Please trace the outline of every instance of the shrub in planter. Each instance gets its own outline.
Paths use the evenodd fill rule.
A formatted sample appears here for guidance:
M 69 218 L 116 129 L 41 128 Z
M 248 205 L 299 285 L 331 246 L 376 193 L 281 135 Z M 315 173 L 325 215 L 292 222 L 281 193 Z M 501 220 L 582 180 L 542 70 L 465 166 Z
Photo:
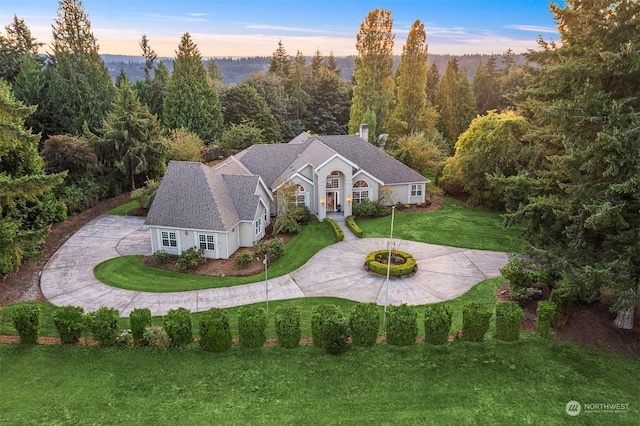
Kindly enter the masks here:
M 527 290 L 531 285 L 533 281 L 533 274 L 528 269 L 532 266 L 530 262 L 518 256 L 513 256 L 500 271 L 501 275 L 510 282 L 510 295 L 511 299 L 517 302 L 521 302 L 525 300 L 529 297 L 529 293 Z
M 245 266 L 249 264 L 253 258 L 252 253 L 247 250 L 245 250 L 240 253 L 236 255 L 235 259 L 237 264 L 240 266 Z
M 341 310 L 337 305 L 331 304 L 323 304 L 316 306 L 312 312 L 311 319 L 311 329 L 313 342 L 313 346 L 323 349 L 326 349 L 328 343 L 326 339 L 324 324 L 330 318 L 336 316 L 342 316 Z
M 497 302 L 495 307 L 496 323 L 496 339 L 506 341 L 514 341 L 519 339 L 520 332 L 524 319 L 524 314 L 522 309 L 516 302 Z
M 275 311 L 275 316 L 274 320 L 277 339 L 280 346 L 291 349 L 299 346 L 301 335 L 300 321 L 301 311 L 299 306 L 278 306 Z
M 230 348 L 232 343 L 232 338 L 229 320 L 224 310 L 217 308 L 213 308 L 203 313 L 200 317 L 199 324 L 200 329 L 199 332 L 200 338 L 199 343 L 202 349 L 212 352 L 223 352 Z
M 489 323 L 492 316 L 491 310 L 486 306 L 480 303 L 474 302 L 468 302 L 463 307 L 463 319 L 462 340 L 473 342 L 482 342 L 489 327 Z
M 119 334 L 118 324 L 119 316 L 119 310 L 112 308 L 102 307 L 91 314 L 90 319 L 91 328 L 93 336 L 100 346 L 111 346 L 115 345 Z
M 85 322 L 84 308 L 76 306 L 63 306 L 55 309 L 53 313 L 53 318 L 54 324 L 63 344 L 76 344 L 82 336 L 84 330 Z
M 375 303 L 358 303 L 351 308 L 348 324 L 352 341 L 355 346 L 362 346 L 366 347 L 375 345 L 377 339 L 380 321 L 380 311 Z
M 417 313 L 415 307 L 406 304 L 402 304 L 398 306 L 390 305 L 387 310 L 386 327 L 386 340 L 388 344 L 399 346 L 405 346 L 414 344 L 417 336 Z
M 239 341 L 240 346 L 247 348 L 258 348 L 263 346 L 266 341 L 267 318 L 265 309 L 261 307 L 251 306 L 240 307 L 238 311 L 238 319 Z
M 427 304 L 425 308 L 424 320 L 425 336 L 425 343 L 428 343 L 436 345 L 444 344 L 448 342 L 449 331 L 452 323 L 452 316 L 453 312 L 446 305 L 440 304 Z
M 542 301 L 538 303 L 537 312 L 537 331 L 538 335 L 545 338 L 549 336 L 549 330 L 552 322 L 557 313 L 557 306 L 553 303 L 549 301 Z
M 150 326 L 145 328 L 142 335 L 141 344 L 145 346 L 169 346 L 170 342 L 169 336 L 166 332 L 163 327 L 159 326 Z
M 143 333 L 146 327 L 152 326 L 152 320 L 151 311 L 147 308 L 136 308 L 131 311 L 130 316 L 130 322 L 131 332 L 134 340 L 136 344 L 141 344 L 143 337 Z
M 256 247 L 256 253 L 260 255 L 266 254 L 268 258 L 269 263 L 273 263 L 284 255 L 285 251 L 285 246 L 283 240 L 279 238 L 275 238 L 270 240 L 265 241 L 261 241 Z
M 160 251 L 156 251 L 153 255 L 154 260 L 163 265 L 168 263 L 169 259 L 169 256 L 167 252 L 163 250 L 158 250 Z
M 197 249 L 194 247 L 192 247 L 181 253 L 175 265 L 177 269 L 181 271 L 190 270 L 195 270 L 201 265 L 205 263 L 206 259 L 203 257 L 204 253 L 204 249 Z
M 163 322 L 164 328 L 168 335 L 172 345 L 177 346 L 184 346 L 193 342 L 192 326 L 191 311 L 181 307 L 176 309 L 170 309 L 164 317 Z
M 14 312 L 14 326 L 19 336 L 21 343 L 28 343 L 33 344 L 38 342 L 41 313 L 40 305 L 32 304 L 22 304 L 16 308 Z

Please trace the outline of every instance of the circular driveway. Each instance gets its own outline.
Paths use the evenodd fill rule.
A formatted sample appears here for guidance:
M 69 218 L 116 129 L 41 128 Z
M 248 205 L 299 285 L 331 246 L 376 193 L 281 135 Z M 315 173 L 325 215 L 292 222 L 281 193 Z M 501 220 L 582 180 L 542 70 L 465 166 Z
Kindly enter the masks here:
M 44 267 L 40 282 L 43 296 L 54 305 L 77 305 L 91 312 L 103 306 L 117 308 L 122 316 L 128 316 L 132 309 L 146 307 L 155 315 L 164 315 L 168 310 L 183 307 L 195 312 L 215 307 L 223 308 L 265 301 L 265 282 L 222 288 L 169 293 L 152 293 L 118 289 L 102 283 L 95 278 L 93 270 L 96 265 L 108 259 L 123 255 L 150 254 L 150 234 L 144 223 L 144 218 L 103 215 L 87 224 L 65 242 Z M 388 240 L 377 238 L 357 238 L 351 234 L 343 241 L 324 248 L 299 269 L 283 276 L 268 280 L 269 301 L 305 297 L 330 296 L 384 305 L 386 292 L 386 278 L 371 275 L 363 269 L 364 257 L 371 251 L 387 248 Z M 484 279 L 500 276 L 499 270 L 508 262 L 508 253 L 456 248 L 401 240 L 393 240 L 397 249 L 410 252 L 417 261 L 418 271 L 414 276 L 389 280 L 387 304 L 406 303 L 416 305 L 447 300 L 457 297 Z

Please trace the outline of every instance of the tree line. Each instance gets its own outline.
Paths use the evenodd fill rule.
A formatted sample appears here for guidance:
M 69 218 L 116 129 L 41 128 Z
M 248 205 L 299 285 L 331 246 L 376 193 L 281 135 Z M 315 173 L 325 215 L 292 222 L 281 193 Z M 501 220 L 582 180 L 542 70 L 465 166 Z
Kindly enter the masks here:
M 310 58 L 299 52 L 291 56 L 280 40 L 266 68 L 228 86 L 215 59 L 205 61 L 188 32 L 181 37 L 171 69 L 158 58 L 145 34 L 139 43 L 142 54 L 141 77 L 133 83 L 122 69 L 113 83 L 80 0 L 61 0 L 53 28 L 53 41 L 46 57 L 36 54 L 41 44 L 34 39 L 24 21 L 15 16 L 0 39 L 0 106 L 0 177 L 2 181 L 0 204 L 0 275 L 16 270 L 23 257 L 36 253 L 48 225 L 103 198 L 136 188 L 162 176 L 168 159 L 200 161 L 202 148 L 215 145 L 235 151 L 257 143 L 282 143 L 305 131 L 321 135 L 356 133 L 361 123 L 369 124 L 369 141 L 420 172 L 431 172 L 442 189 L 476 203 L 507 210 L 508 223 L 522 223 L 535 265 L 550 276 L 563 278 L 567 298 L 594 301 L 603 285 L 614 287 L 616 309 L 627 314 L 637 299 L 640 265 L 639 139 L 637 54 L 639 39 L 637 2 L 567 2 L 562 6 L 552 5 L 562 43 L 539 40 L 540 50 L 527 52 L 524 66 L 510 50 L 479 63 L 470 78 L 461 58 L 450 57 L 443 71 L 429 59 L 424 23 L 414 21 L 399 59 L 392 56 L 395 40 L 391 10 L 375 9 L 367 14 L 357 35 L 352 77 L 344 81 L 338 58 L 316 51 Z

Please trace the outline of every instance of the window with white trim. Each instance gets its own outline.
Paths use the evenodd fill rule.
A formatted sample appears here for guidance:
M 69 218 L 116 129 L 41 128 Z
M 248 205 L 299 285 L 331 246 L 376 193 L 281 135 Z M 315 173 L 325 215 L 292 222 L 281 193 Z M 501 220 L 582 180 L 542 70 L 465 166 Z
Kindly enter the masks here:
M 369 200 L 369 187 L 367 182 L 363 180 L 358 180 L 353 184 L 352 197 L 352 201 L 356 203 L 360 203 L 364 200 Z
M 265 207 L 264 209 L 264 215 L 263 213 L 265 223 L 267 222 L 268 216 L 268 211 Z
M 215 250 L 215 235 L 199 234 L 198 236 L 199 248 L 204 250 L 213 251 Z
M 261 234 L 262 230 L 262 222 L 260 218 L 258 218 L 255 223 L 255 235 L 257 236 Z
M 161 242 L 163 247 L 177 247 L 177 236 L 176 232 L 168 231 L 161 231 Z
M 339 188 L 339 178 L 328 177 L 326 181 L 326 188 L 329 189 L 335 189 Z
M 412 184 L 411 187 L 411 196 L 413 197 L 418 196 L 422 196 L 423 194 L 423 188 L 422 184 Z

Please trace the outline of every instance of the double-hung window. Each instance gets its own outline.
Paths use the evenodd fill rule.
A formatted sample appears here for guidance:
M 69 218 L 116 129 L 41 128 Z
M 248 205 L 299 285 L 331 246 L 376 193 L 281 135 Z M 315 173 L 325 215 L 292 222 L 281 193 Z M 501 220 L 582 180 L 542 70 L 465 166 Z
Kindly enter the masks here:
M 260 218 L 258 218 L 255 223 L 255 235 L 257 236 L 261 234 L 262 230 L 262 222 Z
M 170 231 L 161 231 L 161 235 L 162 245 L 164 247 L 177 247 L 177 236 L 176 232 Z
M 422 184 L 412 184 L 411 187 L 411 197 L 420 196 L 424 195 L 423 194 L 423 188 Z
M 199 234 L 198 236 L 199 248 L 205 250 L 210 251 L 214 251 L 215 249 L 215 235 Z

